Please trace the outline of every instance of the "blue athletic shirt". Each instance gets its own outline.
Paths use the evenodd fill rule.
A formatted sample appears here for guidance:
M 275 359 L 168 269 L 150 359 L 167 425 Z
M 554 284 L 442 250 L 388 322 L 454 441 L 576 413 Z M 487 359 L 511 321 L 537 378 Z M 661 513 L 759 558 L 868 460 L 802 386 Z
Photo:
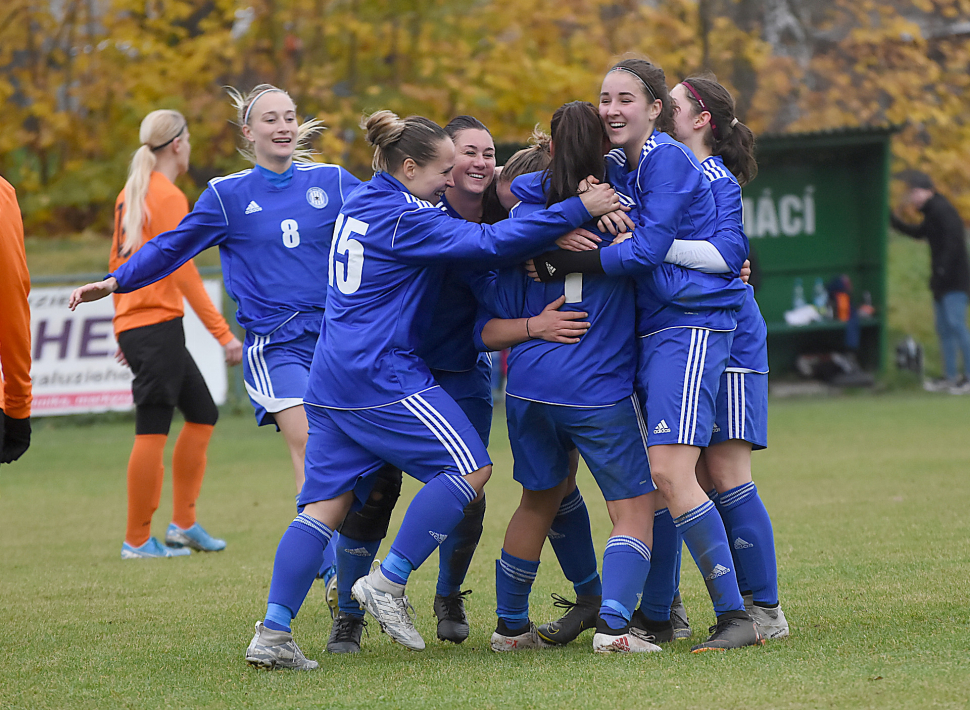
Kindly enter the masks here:
M 473 334 L 479 302 L 491 299 L 490 293 L 494 290 L 495 271 L 490 270 L 484 271 L 465 268 L 446 266 L 443 271 L 440 292 L 432 313 L 429 330 L 418 354 L 432 370 L 442 370 L 450 372 L 464 372 L 473 369 L 484 355 L 476 348 Z M 450 216 L 456 219 L 464 220 L 443 196 L 439 206 Z
M 326 270 L 334 224 L 345 200 L 361 181 L 339 166 L 319 163 L 294 163 L 281 177 L 259 167 L 211 180 L 192 211 L 181 222 L 178 227 L 147 242 L 128 261 L 111 274 L 118 281 L 120 293 L 133 291 L 167 276 L 199 252 L 218 244 L 226 290 L 238 306 L 236 317 L 240 326 L 257 335 L 267 335 L 299 313 L 323 312 L 326 304 Z
M 690 150 L 665 133 L 655 131 L 645 144 L 634 170 L 627 170 L 625 153 L 619 149 L 611 150 L 606 159 L 608 182 L 628 191 L 638 206 L 632 237 L 603 251 L 600 260 L 607 275 L 637 275 L 637 333 L 642 337 L 670 327 L 695 327 L 731 331 L 736 327 L 736 312 L 743 302 L 746 289 L 741 281 L 728 275 L 710 274 L 665 264 L 664 259 L 674 239 L 709 240 L 715 235 L 716 209 L 710 185 L 700 164 Z
M 748 241 L 743 229 L 741 189 L 735 177 L 727 170 L 720 156 L 711 156 L 701 163 L 709 180 L 716 206 L 717 224 L 715 236 L 710 239 L 733 271 L 741 266 L 748 256 Z M 744 302 L 737 314 L 737 322 L 727 371 L 765 373 L 769 372 L 766 341 L 767 328 L 754 296 L 754 288 L 747 285 Z
M 485 347 L 480 338 L 481 330 L 490 318 L 526 318 L 538 315 L 548 304 L 565 295 L 567 301 L 559 310 L 587 312 L 590 327 L 577 344 L 552 343 L 539 339 L 528 340 L 512 347 L 509 355 L 506 394 L 513 397 L 555 405 L 579 407 L 598 407 L 609 406 L 632 395 L 637 353 L 635 330 L 635 298 L 633 282 L 630 278 L 576 273 L 568 275 L 564 281 L 537 283 L 527 276 L 521 267 L 501 268 L 497 277 L 494 301 L 487 306 L 491 313 L 480 315 L 476 330 L 476 338 L 481 347 Z M 511 215 L 515 221 L 539 209 L 544 205 L 522 201 L 513 209 Z M 612 236 L 599 231 L 594 220 L 582 226 L 604 238 L 601 246 L 612 244 Z
M 419 356 L 430 326 L 430 315 L 439 291 L 442 263 L 455 262 L 486 268 L 507 258 L 535 256 L 565 232 L 591 219 L 578 196 L 528 217 L 487 226 L 453 218 L 437 206 L 415 197 L 394 177 L 381 171 L 352 194 L 345 204 L 336 224 L 330 258 L 328 298 L 323 330 L 314 355 L 305 402 L 335 409 L 365 409 L 395 403 L 413 394 L 436 386 L 428 367 Z

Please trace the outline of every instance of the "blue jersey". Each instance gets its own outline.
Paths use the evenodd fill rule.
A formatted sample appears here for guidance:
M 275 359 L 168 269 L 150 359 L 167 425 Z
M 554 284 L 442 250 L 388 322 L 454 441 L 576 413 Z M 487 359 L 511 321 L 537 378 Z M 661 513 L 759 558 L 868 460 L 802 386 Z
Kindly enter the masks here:
M 243 328 L 258 335 L 267 335 L 299 313 L 322 312 L 326 304 L 326 273 L 333 228 L 344 201 L 361 182 L 340 166 L 315 163 L 295 163 L 280 177 L 259 167 L 212 180 L 192 210 L 176 228 L 149 241 L 111 275 L 117 279 L 120 293 L 133 291 L 167 276 L 195 255 L 212 246 L 219 245 L 226 290 L 238 306 L 236 319 Z
M 724 258 L 731 270 L 739 269 L 748 255 L 748 241 L 743 229 L 741 190 L 735 178 L 725 167 L 719 156 L 711 156 L 702 163 L 705 174 L 710 181 L 717 211 L 717 226 L 715 236 L 710 240 Z M 767 328 L 754 296 L 753 288 L 747 285 L 744 301 L 737 315 L 737 327 L 735 331 L 727 371 L 768 373 L 767 342 Z
M 665 133 L 655 132 L 645 144 L 634 170 L 627 170 L 625 153 L 616 148 L 607 155 L 607 171 L 609 183 L 628 191 L 637 204 L 635 227 L 631 238 L 602 252 L 601 261 L 607 275 L 637 275 L 637 333 L 642 336 L 672 327 L 698 327 L 716 330 L 734 330 L 736 323 L 736 311 L 743 302 L 745 291 L 743 283 L 729 275 L 707 274 L 663 263 L 674 239 L 709 240 L 715 235 L 716 209 L 709 181 L 693 153 Z
M 412 196 L 401 183 L 383 171 L 352 193 L 336 223 L 330 258 L 328 297 L 324 328 L 314 354 L 306 402 L 336 409 L 361 409 L 388 405 L 436 385 L 428 367 L 419 355 L 427 335 L 432 309 L 439 292 L 442 264 L 450 262 L 484 268 L 507 258 L 535 256 L 562 234 L 591 218 L 579 198 L 573 198 L 522 220 L 507 220 L 496 225 L 481 225 L 453 218 L 436 206 Z
M 579 407 L 595 407 L 610 406 L 632 394 L 636 367 L 635 302 L 632 279 L 577 273 L 568 275 L 564 281 L 536 283 L 519 268 L 503 268 L 498 273 L 491 316 L 510 319 L 536 316 L 551 302 L 565 295 L 566 301 L 560 310 L 588 312 L 590 327 L 577 344 L 563 344 L 534 339 L 513 346 L 509 356 L 506 392 L 508 396 L 549 404 Z M 534 203 L 521 202 L 511 212 L 516 220 L 542 207 Z M 598 232 L 593 222 L 582 226 L 602 236 L 604 245 L 611 244 L 611 236 Z M 478 334 L 488 318 L 479 318 Z
M 440 292 L 432 314 L 428 332 L 419 354 L 431 369 L 452 372 L 463 372 L 473 369 L 482 357 L 475 345 L 473 333 L 479 302 L 491 299 L 489 294 L 494 287 L 495 272 L 452 267 L 445 267 L 443 271 Z M 443 197 L 439 206 L 454 219 L 463 219 Z

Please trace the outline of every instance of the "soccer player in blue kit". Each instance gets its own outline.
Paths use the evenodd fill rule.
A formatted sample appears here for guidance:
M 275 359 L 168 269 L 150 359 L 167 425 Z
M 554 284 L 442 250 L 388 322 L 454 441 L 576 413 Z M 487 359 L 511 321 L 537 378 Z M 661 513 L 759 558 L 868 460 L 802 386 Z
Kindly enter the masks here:
M 246 661 L 256 667 L 311 669 L 319 664 L 306 658 L 294 642 L 290 626 L 304 600 L 335 528 L 355 503 L 366 500 L 373 477 L 386 461 L 426 483 L 411 502 L 391 549 L 381 566 L 353 584 L 353 595 L 393 639 L 417 651 L 425 646 L 411 619 L 405 588 L 409 576 L 452 531 L 490 476 L 491 465 L 481 439 L 453 399 L 435 383 L 426 364 L 418 356 L 444 264 L 463 261 L 477 265 L 528 256 L 575 227 L 618 206 L 614 190 L 604 184 L 529 217 L 492 226 L 458 221 L 434 205 L 450 183 L 456 147 L 441 127 L 422 116 L 403 119 L 381 110 L 364 121 L 368 142 L 375 146 L 375 175 L 346 201 L 336 224 L 330 253 L 328 298 L 323 330 L 315 351 L 306 397 L 310 430 L 306 461 L 306 480 L 299 498 L 304 508 L 282 536 L 277 552 L 266 612 L 246 652 Z
M 334 224 L 346 198 L 361 182 L 338 165 L 307 162 L 304 144 L 320 127 L 316 121 L 298 124 L 295 104 L 283 90 L 266 84 L 257 86 L 246 97 L 232 91 L 244 142 L 240 152 L 254 163 L 254 168 L 211 180 L 194 207 L 176 229 L 152 239 L 104 281 L 80 287 L 71 294 L 72 308 L 82 301 L 97 300 L 115 291 L 126 293 L 164 278 L 198 253 L 218 244 L 226 290 L 237 304 L 237 320 L 246 332 L 243 360 L 245 383 L 259 426 L 275 423 L 285 438 L 292 461 L 297 492 L 303 486 L 303 461 L 308 429 L 303 403 L 310 365 L 326 303 L 326 283 L 319 275 L 326 273 Z
M 751 472 L 751 450 L 767 447 L 767 329 L 750 285 L 739 313 L 728 366 L 722 375 L 717 400 L 714 431 L 709 446 L 702 452 L 697 465 L 698 480 L 717 506 L 726 527 L 746 607 L 766 639 L 787 638 L 790 629 L 779 601 L 775 548 L 770 518 L 753 482 Z M 710 181 L 717 208 L 719 235 L 723 224 L 743 234 L 741 187 L 758 173 L 753 153 L 754 137 L 749 129 L 735 117 L 733 96 L 711 76 L 702 75 L 686 78 L 670 92 L 675 105 L 673 125 L 675 136 L 697 155 Z M 716 236 L 710 242 L 726 254 L 734 245 Z
M 637 331 L 641 341 L 637 381 L 647 420 L 652 476 L 705 581 L 718 619 L 709 640 L 692 648 L 696 652 L 761 644 L 765 641 L 744 609 L 725 528 L 714 506 L 697 482 L 694 469 L 701 448 L 710 443 L 719 378 L 727 364 L 736 315 L 746 293 L 740 280 L 725 279 L 721 289 L 689 283 L 695 277 L 682 270 L 671 272 L 658 270 L 675 238 L 708 240 L 714 233 L 716 210 L 709 184 L 697 159 L 681 144 L 660 131 L 671 124 L 671 104 L 662 69 L 642 59 L 625 59 L 613 67 L 604 78 L 600 96 L 600 113 L 623 167 L 629 171 L 631 188 L 639 211 L 631 238 L 618 245 L 584 253 L 553 252 L 535 260 L 535 272 L 544 282 L 576 272 L 637 276 Z M 691 309 L 670 306 L 662 294 L 679 293 L 681 299 L 696 299 Z
M 514 458 L 514 478 L 523 485 L 522 499 L 509 524 L 496 574 L 498 624 L 489 644 L 495 652 L 545 647 L 529 617 L 529 594 L 538 569 L 540 550 L 563 501 L 570 475 L 569 454 L 577 446 L 603 492 L 614 526 L 604 557 L 602 595 L 593 647 L 597 652 L 648 652 L 661 650 L 629 623 L 649 568 L 655 498 L 646 452 L 646 434 L 633 388 L 636 367 L 635 308 L 633 282 L 627 278 L 573 274 L 564 281 L 537 285 L 518 267 L 499 271 L 495 316 L 504 319 L 524 319 L 527 335 L 531 318 L 538 315 L 550 300 L 565 297 L 566 308 L 586 311 L 590 327 L 575 345 L 530 340 L 513 346 L 510 356 L 506 406 L 509 435 Z M 552 119 L 553 160 L 549 170 L 537 178 L 551 205 L 577 193 L 588 174 L 603 179 L 605 170 L 603 155 L 609 143 L 595 107 L 585 102 L 573 102 L 558 109 Z M 494 327 L 518 325 L 514 322 L 489 320 L 481 330 L 482 343 L 494 350 L 509 344 Z M 515 218 L 541 206 L 522 203 L 514 211 Z

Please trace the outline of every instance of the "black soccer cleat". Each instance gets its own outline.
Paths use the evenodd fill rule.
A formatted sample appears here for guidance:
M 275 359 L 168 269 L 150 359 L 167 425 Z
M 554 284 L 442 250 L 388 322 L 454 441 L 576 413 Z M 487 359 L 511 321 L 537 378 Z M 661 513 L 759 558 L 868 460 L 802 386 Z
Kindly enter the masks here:
M 459 644 L 468 638 L 469 632 L 469 625 L 464 605 L 465 597 L 471 594 L 473 590 L 468 590 L 451 595 L 445 596 L 437 594 L 434 599 L 434 612 L 437 619 L 437 637 L 443 641 L 448 641 Z
M 711 634 L 707 641 L 691 648 L 691 653 L 698 653 L 708 651 L 723 651 L 747 646 L 764 645 L 765 640 L 746 610 L 725 612 L 718 617 L 717 624 L 709 629 Z
M 363 616 L 358 616 L 339 612 L 334 619 L 329 639 L 327 643 L 326 650 L 331 653 L 340 654 L 361 652 L 361 639 L 362 633 L 367 624 Z
M 674 640 L 674 627 L 672 619 L 665 621 L 655 621 L 648 618 L 644 613 L 641 608 L 637 608 L 633 613 L 630 622 L 631 627 L 639 629 L 649 636 L 651 641 L 657 644 L 670 642 Z
M 557 620 L 537 627 L 538 636 L 548 643 L 556 645 L 565 645 L 576 639 L 583 632 L 590 629 L 595 629 L 602 600 L 601 596 L 595 595 L 578 595 L 576 602 L 572 602 L 555 593 L 551 595 L 554 600 L 554 606 L 566 610 L 565 614 Z
M 673 639 L 685 639 L 691 637 L 691 630 L 686 610 L 679 593 L 674 598 L 671 605 L 670 619 L 673 625 Z

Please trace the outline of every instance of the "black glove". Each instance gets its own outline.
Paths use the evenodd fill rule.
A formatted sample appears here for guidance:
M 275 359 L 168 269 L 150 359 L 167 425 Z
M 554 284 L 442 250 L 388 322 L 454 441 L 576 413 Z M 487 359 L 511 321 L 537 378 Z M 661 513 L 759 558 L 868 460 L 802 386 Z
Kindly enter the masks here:
M 4 413 L 3 418 L 3 425 L 2 448 L 0 448 L 0 463 L 11 463 L 21 457 L 29 449 L 31 432 L 30 418 L 16 419 Z
M 555 250 L 543 254 L 533 259 L 533 263 L 538 277 L 541 282 L 548 282 L 561 280 L 571 273 L 580 273 L 601 274 L 605 273 L 603 269 L 600 257 L 600 250 L 577 252 L 562 250 Z

